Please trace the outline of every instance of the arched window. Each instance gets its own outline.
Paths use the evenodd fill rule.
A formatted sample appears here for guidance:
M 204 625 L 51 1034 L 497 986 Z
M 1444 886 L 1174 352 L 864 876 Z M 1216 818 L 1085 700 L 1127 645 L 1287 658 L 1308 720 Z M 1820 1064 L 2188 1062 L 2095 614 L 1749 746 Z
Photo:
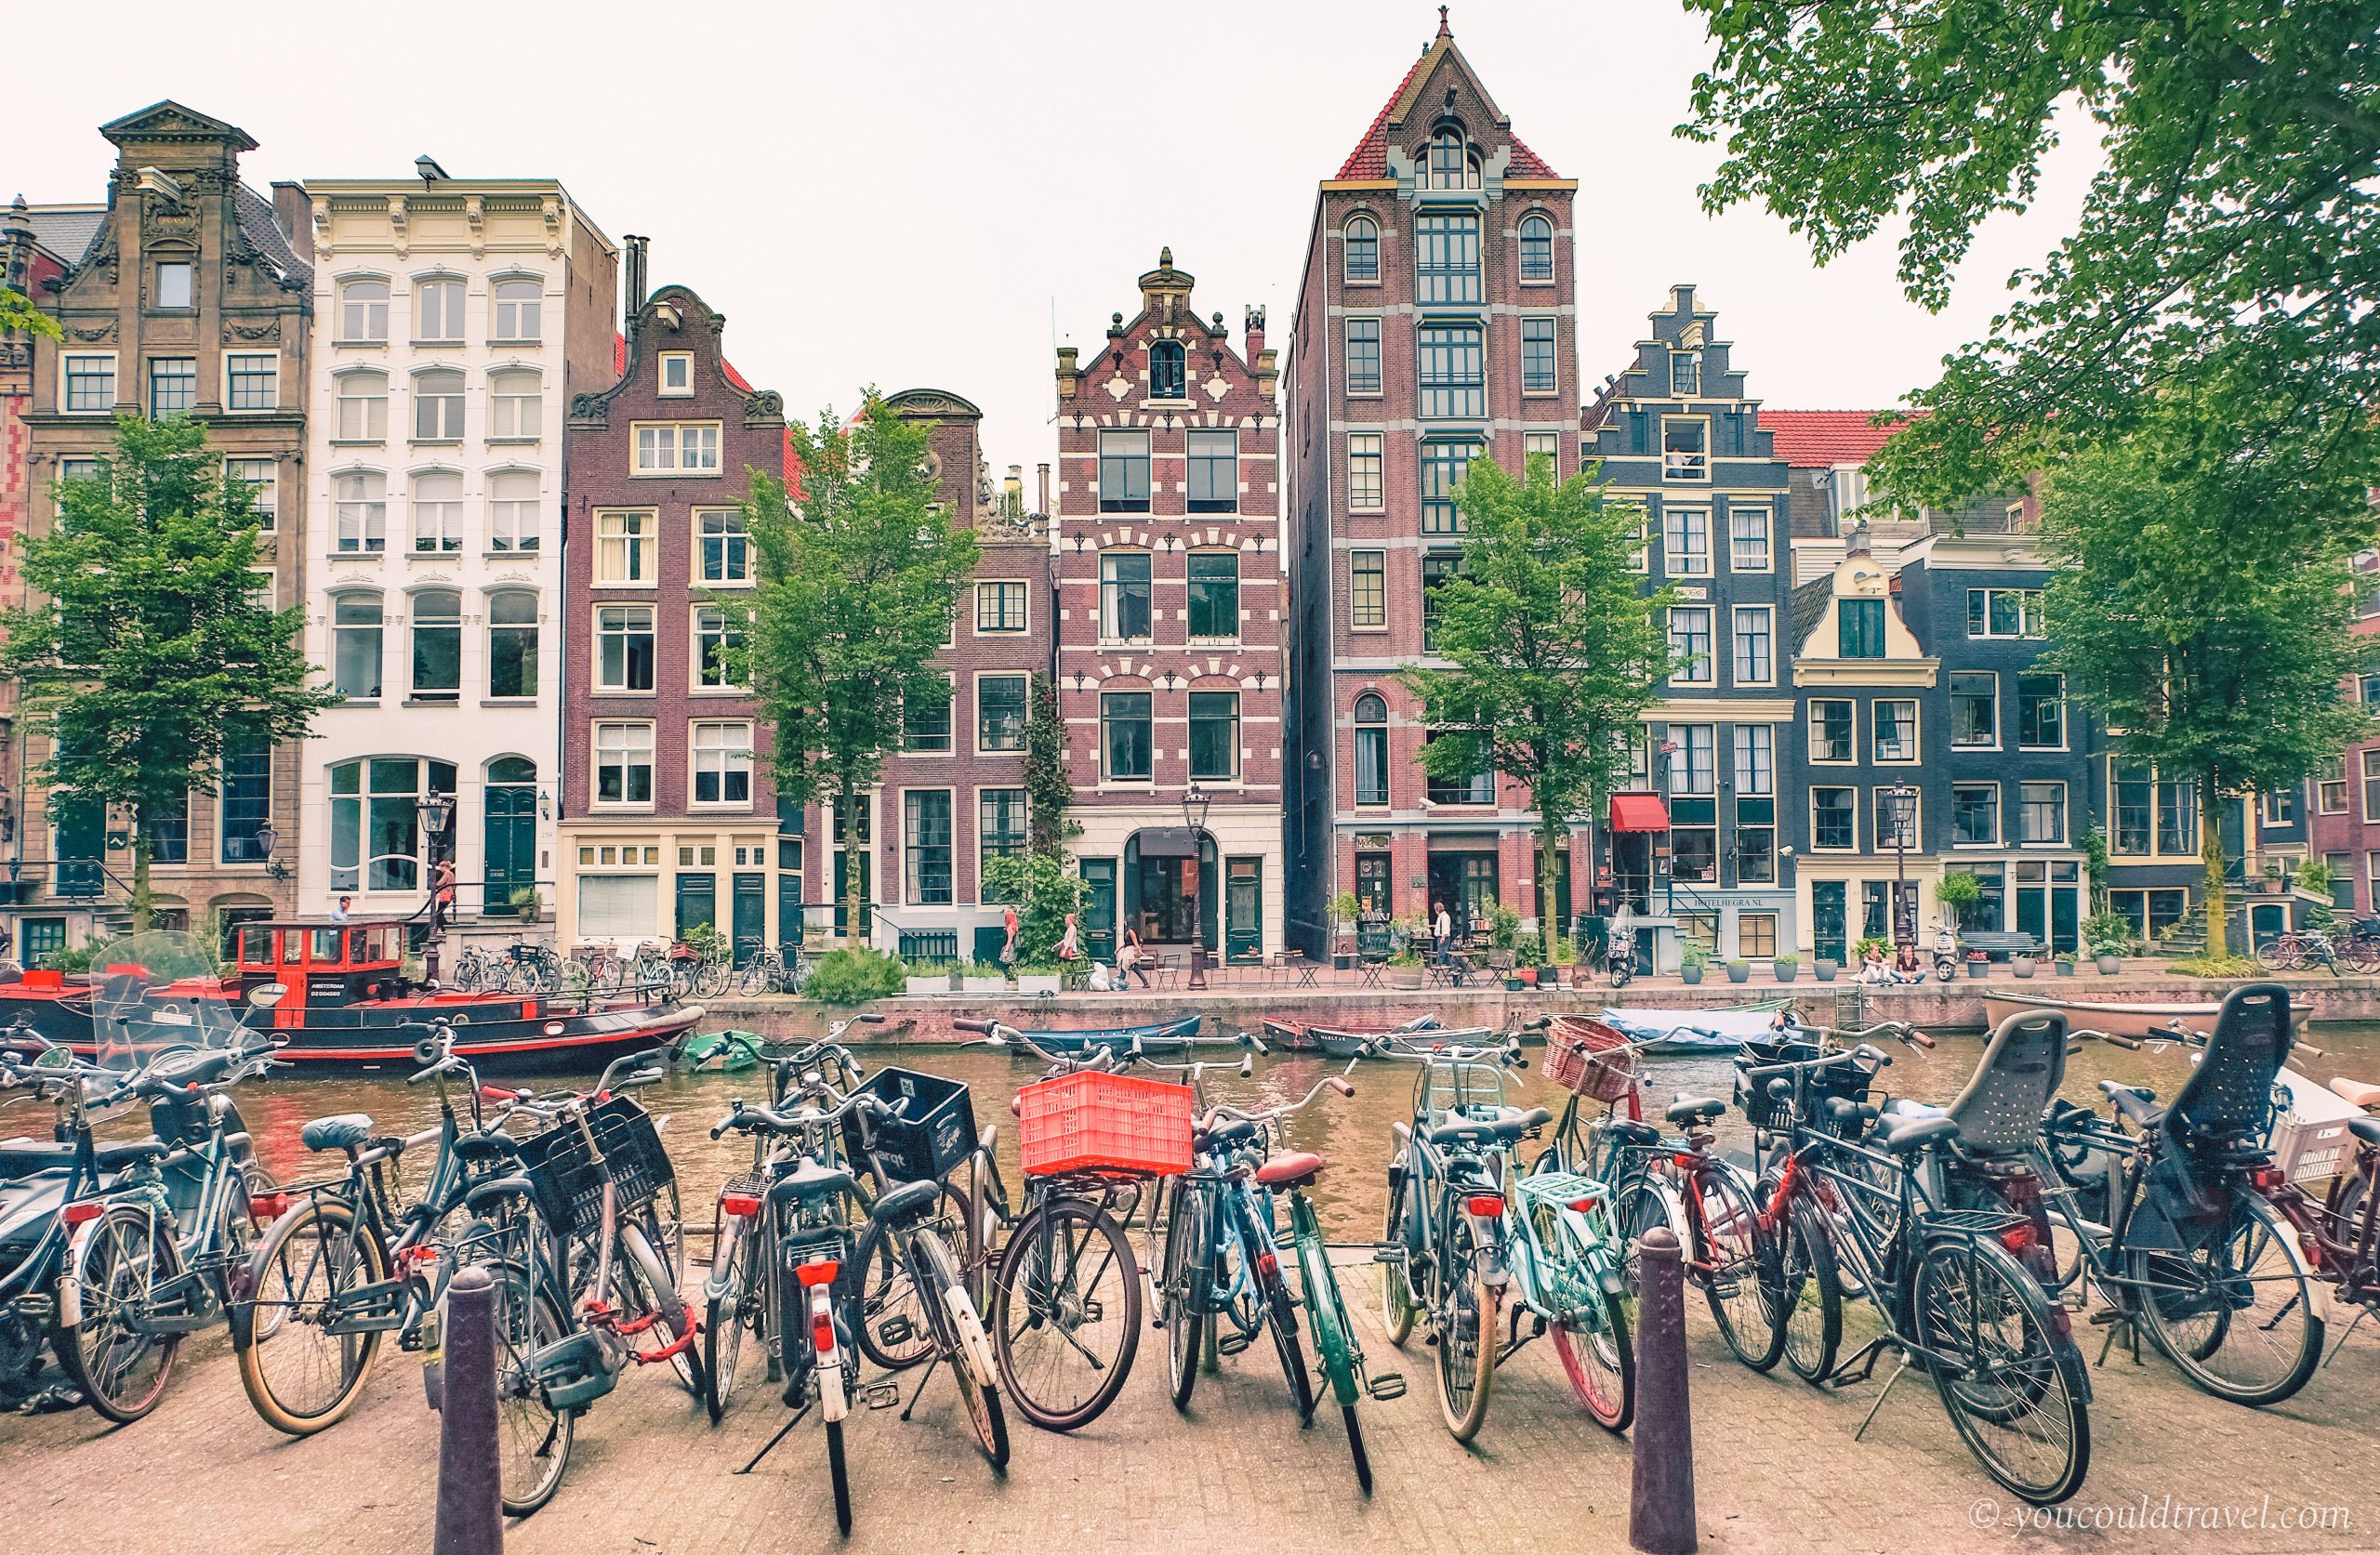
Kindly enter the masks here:
M 426 553 L 456 552 L 462 548 L 462 516 L 463 475 L 453 471 L 422 471 L 409 477 L 409 505 L 411 509 L 414 551 Z
M 1379 237 L 1377 225 L 1370 217 L 1358 215 L 1347 221 L 1343 236 L 1343 270 L 1345 281 L 1369 283 L 1380 280 Z
M 489 438 L 503 440 L 511 439 L 535 440 L 542 434 L 541 376 L 536 371 L 517 369 L 494 372 L 489 378 L 490 408 Z
M 340 342 L 385 342 L 388 337 L 390 286 L 384 280 L 362 279 L 344 283 L 340 288 Z
M 337 376 L 335 441 L 381 442 L 386 441 L 389 380 L 386 373 L 367 369 L 344 372 Z
M 333 479 L 336 517 L 336 549 L 342 553 L 377 553 L 386 549 L 386 476 L 379 471 L 359 470 L 341 473 Z
M 458 699 L 460 683 L 461 611 L 459 592 L 436 588 L 416 593 L 411 601 L 413 652 L 412 695 L 417 700 L 452 701 Z
M 1186 398 L 1186 351 L 1179 341 L 1160 340 L 1150 347 L 1150 398 L 1162 401 Z
M 337 596 L 332 600 L 332 625 L 333 690 L 343 697 L 377 700 L 381 692 L 382 637 L 382 604 L 378 594 L 352 593 Z
M 530 278 L 497 282 L 493 289 L 495 318 L 490 338 L 494 340 L 530 342 L 541 340 L 542 283 Z
M 536 767 L 535 761 L 520 757 L 497 758 L 488 764 L 487 781 L 492 784 L 534 784 L 536 779 Z
M 418 799 L 430 791 L 452 797 L 456 791 L 456 768 L 450 763 L 410 757 L 378 757 L 340 763 L 330 768 L 331 890 L 410 891 L 419 890 L 422 835 Z
M 533 698 L 537 694 L 538 676 L 537 596 L 530 590 L 506 589 L 489 594 L 487 606 L 490 696 L 494 698 Z
M 1355 804 L 1382 807 L 1389 802 L 1386 711 L 1383 698 L 1370 692 L 1359 696 L 1355 705 Z
M 415 414 L 413 437 L 419 441 L 455 441 L 463 438 L 464 376 L 459 370 L 441 369 L 419 373 L 414 379 Z
M 1427 152 L 1427 187 L 1441 190 L 1478 189 L 1481 185 L 1480 160 L 1468 145 L 1459 126 L 1447 125 L 1435 132 Z
M 1549 282 L 1554 279 L 1554 233 L 1552 223 L 1543 216 L 1532 214 L 1525 217 L 1520 226 L 1520 279 L 1526 282 Z

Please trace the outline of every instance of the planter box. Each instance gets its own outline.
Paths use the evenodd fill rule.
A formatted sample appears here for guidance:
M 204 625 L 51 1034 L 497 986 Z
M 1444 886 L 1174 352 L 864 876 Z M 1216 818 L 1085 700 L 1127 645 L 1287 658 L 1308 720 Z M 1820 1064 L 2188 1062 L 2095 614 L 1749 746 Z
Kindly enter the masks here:
M 2122 958 L 2110 955 L 2103 955 L 2096 958 L 2096 970 L 2103 976 L 2112 976 L 2120 974 L 2122 970 Z
M 1772 971 L 1776 981 L 1781 983 L 1789 983 L 1796 981 L 1798 973 L 1798 964 L 1787 963 L 1772 963 Z
M 1748 963 L 1729 963 L 1726 968 L 1728 981 L 1732 983 L 1740 984 L 1749 982 L 1752 966 Z
M 1342 971 L 1355 969 L 1357 960 L 1356 954 L 1350 952 L 1340 952 L 1333 955 L 1333 969 Z
M 1979 981 L 1986 977 L 1989 962 L 1981 960 L 1968 960 L 1965 964 L 1967 978 Z
M 1832 961 L 1821 960 L 1815 963 L 1815 970 L 1818 981 L 1824 982 L 1834 982 L 1840 970 L 1839 965 Z
M 1386 984 L 1392 988 L 1403 990 L 1418 990 L 1422 984 L 1423 969 L 1420 967 L 1400 967 L 1391 966 L 1385 969 Z
M 1529 985 L 1526 983 L 1517 976 L 1508 976 L 1504 981 L 1504 986 L 1508 992 L 1521 992 Z
M 2070 958 L 2056 960 L 2054 964 L 2056 974 L 2061 977 L 2071 977 L 2076 975 L 2076 963 Z
M 971 995 L 1005 995 L 1011 991 L 1006 978 L 991 977 L 963 976 L 960 981 L 960 991 Z
M 1536 970 L 1536 985 L 1541 988 L 1558 986 L 1560 982 L 1560 970 L 1558 967 L 1549 966 L 1540 966 Z
M 912 997 L 932 997 L 951 992 L 951 979 L 946 975 L 910 976 L 906 979 L 906 995 Z
M 1060 990 L 1063 978 L 1058 974 L 1020 975 L 1017 985 L 1018 991 L 1022 995 L 1056 995 Z
M 2029 956 L 2014 956 L 2011 961 L 2011 969 L 2014 975 L 2021 979 L 2030 979 L 2035 975 L 2037 968 L 2035 960 Z
M 1699 985 L 1703 981 L 1706 969 L 1700 966 L 1682 966 L 1680 972 L 1681 980 L 1688 986 Z

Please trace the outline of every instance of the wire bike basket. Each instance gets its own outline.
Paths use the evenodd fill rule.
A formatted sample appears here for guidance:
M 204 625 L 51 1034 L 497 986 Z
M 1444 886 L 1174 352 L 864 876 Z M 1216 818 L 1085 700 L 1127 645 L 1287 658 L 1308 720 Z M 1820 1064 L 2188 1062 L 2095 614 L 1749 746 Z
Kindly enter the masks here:
M 1021 1156 L 1026 1175 L 1042 1176 L 1085 1171 L 1125 1176 L 1170 1176 L 1187 1172 L 1192 1165 L 1192 1089 L 1184 1086 L 1093 1070 L 1049 1078 L 1023 1087 L 1017 1094 Z
M 521 1142 L 520 1153 L 540 1212 L 550 1227 L 579 1236 L 594 1233 L 602 1226 L 603 1185 L 607 1177 L 615 1187 L 615 1213 L 619 1216 L 649 1204 L 674 1182 L 674 1172 L 648 1112 L 630 1096 L 620 1095 L 589 1110 L 585 1119 L 604 1156 L 599 1166 L 575 1123 L 562 1123 Z
M 1629 1046 L 1629 1038 L 1613 1027 L 1595 1019 L 1563 1015 L 1554 1017 L 1546 1034 L 1545 1076 L 1553 1083 L 1587 1099 L 1610 1103 L 1625 1099 L 1635 1086 L 1638 1051 Z

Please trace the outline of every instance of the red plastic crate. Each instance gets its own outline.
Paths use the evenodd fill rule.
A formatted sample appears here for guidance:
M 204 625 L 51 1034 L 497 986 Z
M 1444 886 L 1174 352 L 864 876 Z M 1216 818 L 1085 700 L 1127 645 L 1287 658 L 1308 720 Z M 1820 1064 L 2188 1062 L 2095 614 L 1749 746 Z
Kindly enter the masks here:
M 1028 1176 L 1091 1171 L 1165 1177 L 1188 1171 L 1191 1166 L 1193 1092 L 1185 1086 L 1100 1072 L 1085 1072 L 1047 1079 L 1021 1088 L 1017 1095 L 1022 1162 Z

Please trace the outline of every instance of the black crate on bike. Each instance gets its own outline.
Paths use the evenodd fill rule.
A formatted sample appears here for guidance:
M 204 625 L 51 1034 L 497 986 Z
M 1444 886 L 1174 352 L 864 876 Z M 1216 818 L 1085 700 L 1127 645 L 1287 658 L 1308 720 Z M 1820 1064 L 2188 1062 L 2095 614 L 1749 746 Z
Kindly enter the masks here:
M 1817 1070 L 1798 1071 L 1739 1061 L 1736 1069 L 1735 1101 L 1753 1129 L 1782 1135 L 1791 1132 L 1797 1121 L 1822 1126 L 1828 1100 L 1837 1098 L 1859 1103 L 1866 1102 L 1874 1074 L 1856 1060 Z M 1786 1095 L 1773 1096 L 1768 1093 L 1768 1081 L 1781 1077 L 1789 1082 Z M 1857 1128 L 1844 1130 L 1847 1137 L 1858 1132 Z M 1801 1058 L 1818 1057 L 1815 1049 Z
M 630 1096 L 619 1095 L 589 1110 L 586 1122 L 603 1155 L 599 1167 L 575 1122 L 558 1126 L 522 1141 L 519 1148 L 541 1213 L 549 1226 L 578 1235 L 592 1233 L 602 1226 L 602 1191 L 606 1175 L 615 1185 L 615 1215 L 648 1205 L 674 1181 L 674 1172 L 649 1113 Z
M 871 1074 L 859 1089 L 892 1106 L 905 1104 L 900 1116 L 880 1123 L 852 1113 L 842 1120 L 847 1152 L 853 1163 L 864 1162 L 871 1133 L 874 1148 L 883 1160 L 889 1180 L 941 1179 L 973 1155 L 979 1140 L 968 1085 L 901 1067 L 885 1067 Z

